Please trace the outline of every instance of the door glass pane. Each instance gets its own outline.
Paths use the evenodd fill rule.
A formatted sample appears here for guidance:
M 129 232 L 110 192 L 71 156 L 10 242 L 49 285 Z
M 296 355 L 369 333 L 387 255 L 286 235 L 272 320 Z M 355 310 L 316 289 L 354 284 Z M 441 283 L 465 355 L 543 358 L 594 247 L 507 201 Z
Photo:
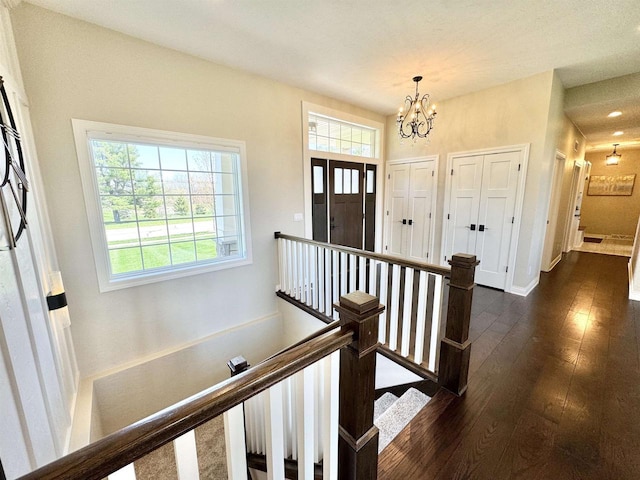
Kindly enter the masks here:
M 335 168 L 334 171 L 334 193 L 337 194 L 342 194 L 343 192 L 343 172 L 342 168 Z
M 313 166 L 313 194 L 320 194 L 324 193 L 323 191 L 324 169 L 322 166 Z
M 366 193 L 374 193 L 374 171 L 372 170 L 367 170 L 366 175 Z
M 356 194 L 360 193 L 359 192 L 359 171 L 354 169 L 351 170 L 352 186 L 351 193 Z
M 351 171 L 350 169 L 346 169 L 345 168 L 343 177 L 344 183 L 344 193 L 346 194 L 350 194 L 351 192 Z

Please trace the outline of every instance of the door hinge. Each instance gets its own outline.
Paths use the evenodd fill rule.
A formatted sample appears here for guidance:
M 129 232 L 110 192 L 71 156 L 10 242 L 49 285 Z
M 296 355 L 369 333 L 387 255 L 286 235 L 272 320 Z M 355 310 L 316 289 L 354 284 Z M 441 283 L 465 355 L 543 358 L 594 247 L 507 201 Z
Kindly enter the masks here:
M 453 175 L 454 171 L 452 168 L 450 174 Z
M 385 251 L 388 250 L 388 246 L 386 244 L 385 247 Z
M 431 176 L 434 177 L 435 177 L 436 173 L 436 172 L 435 170 L 431 170 Z
M 389 215 L 389 211 L 387 209 L 386 213 L 387 217 Z
M 444 260 L 446 263 L 447 259 L 447 256 L 444 256 Z
M 518 164 L 518 171 L 522 170 L 521 169 L 521 164 Z
M 447 214 L 447 219 L 450 219 L 450 214 Z
M 390 174 L 388 174 L 388 179 L 390 179 Z
M 512 225 L 514 223 L 515 217 L 512 217 Z
M 507 265 L 505 271 L 508 272 L 508 267 Z
M 429 214 L 429 217 L 427 218 L 431 219 L 432 217 L 431 211 Z
M 430 253 L 426 252 L 426 258 L 429 258 L 429 254 Z

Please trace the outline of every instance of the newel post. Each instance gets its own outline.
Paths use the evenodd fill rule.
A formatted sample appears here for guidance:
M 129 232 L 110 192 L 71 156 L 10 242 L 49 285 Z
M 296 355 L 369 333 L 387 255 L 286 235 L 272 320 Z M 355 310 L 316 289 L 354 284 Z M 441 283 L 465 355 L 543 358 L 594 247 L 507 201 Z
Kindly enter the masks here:
M 479 263 L 474 255 L 462 254 L 456 254 L 450 259 L 451 270 L 445 336 L 441 341 L 438 378 L 440 385 L 457 395 L 461 395 L 466 391 L 471 345 L 469 338 L 469 329 L 474 282 L 475 268 Z
M 333 305 L 338 312 L 342 329 L 354 331 L 353 342 L 341 350 L 340 355 L 339 422 L 338 459 L 338 479 L 353 480 L 373 480 L 377 478 L 378 438 L 378 430 L 373 423 L 373 414 L 375 390 L 376 349 L 378 345 L 378 317 L 385 307 L 379 304 L 378 298 L 359 291 L 341 296 L 339 303 Z

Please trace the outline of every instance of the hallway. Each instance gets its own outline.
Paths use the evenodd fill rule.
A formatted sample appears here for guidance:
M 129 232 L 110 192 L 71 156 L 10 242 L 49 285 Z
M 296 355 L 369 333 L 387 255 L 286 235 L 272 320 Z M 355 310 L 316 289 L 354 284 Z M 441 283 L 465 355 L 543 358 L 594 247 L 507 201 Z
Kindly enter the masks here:
M 475 290 L 470 335 L 472 344 L 468 391 L 462 399 L 441 391 L 379 457 L 379 479 L 477 478 L 482 479 L 528 478 L 533 479 L 636 479 L 640 474 L 640 372 L 638 338 L 640 334 L 640 304 L 627 300 L 627 257 L 570 252 L 552 272 L 542 275 L 540 284 L 526 299 L 481 287 Z

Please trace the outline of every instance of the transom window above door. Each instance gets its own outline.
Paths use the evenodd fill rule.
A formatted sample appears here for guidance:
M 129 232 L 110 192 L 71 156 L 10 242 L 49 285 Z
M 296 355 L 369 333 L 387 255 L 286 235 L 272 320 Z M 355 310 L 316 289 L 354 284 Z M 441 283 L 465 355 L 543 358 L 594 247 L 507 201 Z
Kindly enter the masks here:
M 370 127 L 349 122 L 315 113 L 309 112 L 308 121 L 308 140 L 309 150 L 369 158 L 377 158 L 378 130 Z

